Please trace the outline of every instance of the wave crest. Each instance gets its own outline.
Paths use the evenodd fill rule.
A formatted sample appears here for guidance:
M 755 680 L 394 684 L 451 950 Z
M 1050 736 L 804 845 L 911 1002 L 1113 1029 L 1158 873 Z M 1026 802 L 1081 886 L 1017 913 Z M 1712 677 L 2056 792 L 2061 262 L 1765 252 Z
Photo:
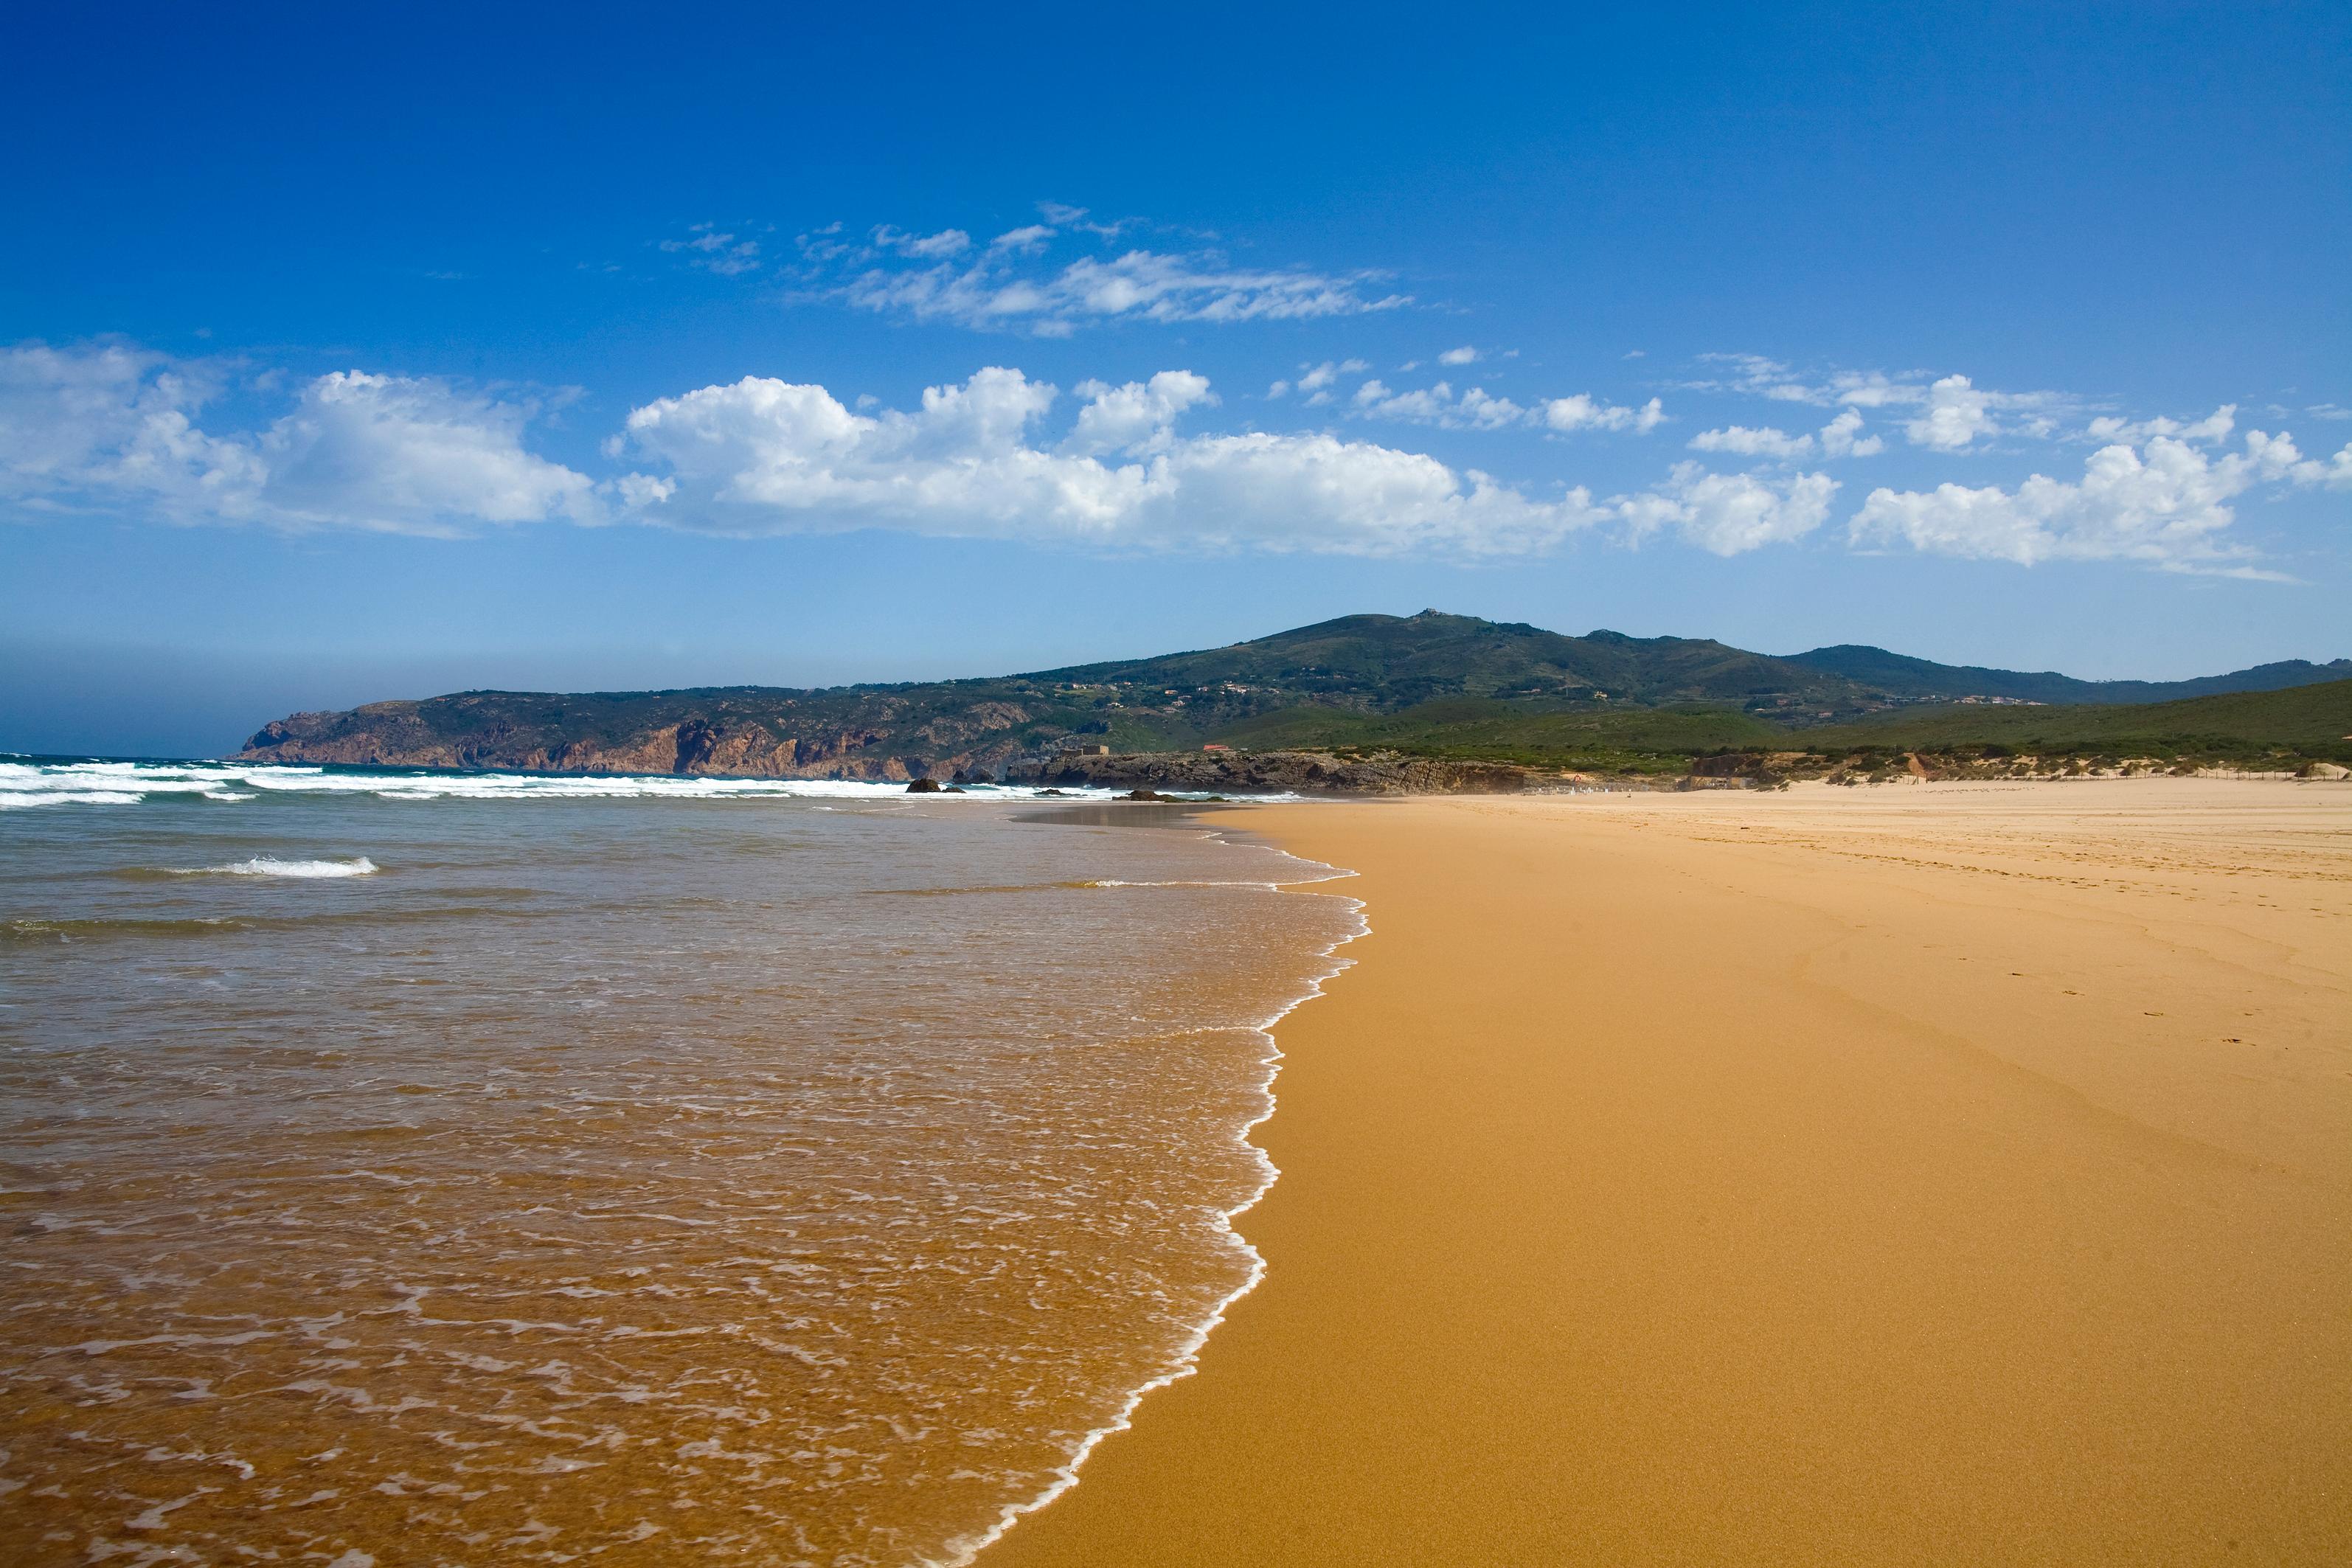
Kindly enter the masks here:
M 263 856 L 223 866 L 198 868 L 176 873 L 182 875 L 229 875 L 301 879 L 337 879 L 373 875 L 381 868 L 364 855 L 350 860 L 309 859 L 290 860 Z
M 262 763 L 41 760 L 0 752 L 0 809 L 71 804 L 116 805 L 192 798 L 235 805 L 278 796 L 369 796 L 395 801 L 598 799 L 751 800 L 782 798 L 912 805 L 904 782 L 657 774 L 547 774 L 493 772 L 359 770 Z M 962 797 L 929 794 L 918 798 L 929 808 L 947 809 L 956 801 L 1018 803 L 1061 798 L 1071 804 L 1100 803 L 1120 793 L 1103 786 L 995 785 Z M 1258 799 L 1296 799 L 1279 794 Z

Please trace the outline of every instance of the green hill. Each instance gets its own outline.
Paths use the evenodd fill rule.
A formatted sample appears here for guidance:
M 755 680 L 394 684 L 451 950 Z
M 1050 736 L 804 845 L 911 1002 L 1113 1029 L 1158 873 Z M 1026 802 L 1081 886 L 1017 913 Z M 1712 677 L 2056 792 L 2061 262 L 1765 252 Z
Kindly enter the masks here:
M 2053 672 L 2028 672 L 1941 665 L 1866 646 L 1841 645 L 1788 656 L 1788 662 L 1850 679 L 1886 695 L 1912 699 L 1952 698 L 1969 695 L 2047 704 L 2137 704 L 2238 691 L 2276 689 L 2352 677 L 2352 659 L 2340 658 L 2323 666 L 2305 660 L 2282 661 L 2216 676 L 2173 682 L 2084 680 Z
M 2083 689 L 2109 698 L 2123 687 L 2053 676 L 1936 665 L 1870 648 L 1834 647 L 1781 659 L 1702 638 L 1637 638 L 1602 630 L 1582 637 L 1428 611 L 1412 616 L 1353 616 L 1223 647 L 980 679 L 809 689 L 752 687 L 587 694 L 475 691 L 284 718 L 256 732 L 241 755 L 247 760 L 435 767 L 878 778 L 992 769 L 1073 746 L 1150 752 L 1204 745 L 1382 748 L 1437 756 L 1637 772 L 1674 771 L 1707 752 L 2000 743 L 2011 733 L 2087 746 L 2118 745 L 2131 728 L 2195 739 L 2202 755 L 2321 744 L 2315 731 L 2275 730 L 2296 707 L 2293 688 L 2232 719 L 2127 719 L 2139 709 L 1948 706 L 1961 698 L 2011 699 L 2022 690 Z M 2349 665 L 2288 663 L 2192 682 L 2130 687 L 2176 698 L 2214 685 L 2275 686 Z
M 1377 711 L 1393 711 L 1442 697 L 1625 701 L 1650 704 L 1706 700 L 1859 709 L 1870 705 L 1865 687 L 1843 676 L 1700 638 L 1635 638 L 1603 629 L 1578 638 L 1523 624 L 1496 623 L 1430 610 L 1410 617 L 1358 615 L 1215 649 L 1044 672 L 1046 679 L 1163 686 L 1179 691 L 1235 684 L 1273 689 L 1287 697 Z

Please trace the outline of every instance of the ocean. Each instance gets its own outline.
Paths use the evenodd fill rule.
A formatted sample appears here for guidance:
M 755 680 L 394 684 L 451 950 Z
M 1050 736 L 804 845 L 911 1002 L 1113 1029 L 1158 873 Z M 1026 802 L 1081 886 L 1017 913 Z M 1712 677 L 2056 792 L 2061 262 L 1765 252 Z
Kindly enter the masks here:
M 0 1525 L 10 1563 L 960 1563 L 1060 1487 L 1144 1390 L 1181 1373 L 1220 1311 L 1261 1269 L 1228 1222 L 1274 1175 L 1245 1133 L 1271 1110 L 1272 1022 L 1339 969 L 1361 918 L 1338 875 L 1167 808 L 1043 802 L 1016 790 L 914 798 L 884 786 L 674 778 L 567 778 L 0 759 Z

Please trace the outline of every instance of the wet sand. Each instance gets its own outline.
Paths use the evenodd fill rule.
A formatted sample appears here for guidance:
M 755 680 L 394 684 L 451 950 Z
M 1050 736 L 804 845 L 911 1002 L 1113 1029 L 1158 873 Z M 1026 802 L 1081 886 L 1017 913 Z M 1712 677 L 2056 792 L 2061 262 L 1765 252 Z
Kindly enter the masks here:
M 1271 1271 L 1208 1342 L 1199 1374 L 1151 1396 L 1061 1500 L 1019 1524 L 985 1563 L 2317 1563 L 2352 1561 L 2352 787 L 2231 782 L 2117 783 L 1276 806 L 1224 816 L 1303 856 L 1358 868 L 1373 933 L 1349 950 L 1358 965 L 1282 1025 L 1278 1114 L 1258 1132 L 1284 1175 L 1242 1225 Z

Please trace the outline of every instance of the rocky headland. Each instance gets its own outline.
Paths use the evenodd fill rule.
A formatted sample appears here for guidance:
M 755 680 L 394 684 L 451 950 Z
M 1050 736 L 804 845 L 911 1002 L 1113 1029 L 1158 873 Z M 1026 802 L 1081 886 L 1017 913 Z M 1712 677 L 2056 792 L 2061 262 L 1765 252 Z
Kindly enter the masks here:
M 986 765 L 992 749 L 984 745 L 877 753 L 872 749 L 888 737 L 869 725 L 829 725 L 803 733 L 778 732 L 782 726 L 696 716 L 617 733 L 547 734 L 534 728 L 453 726 L 431 710 L 436 705 L 464 708 L 466 696 L 423 702 L 383 702 L 343 712 L 299 713 L 271 722 L 249 738 L 235 760 L 289 763 L 606 774 L 663 773 L 759 778 L 820 778 L 901 782 L 927 774 L 936 763 L 951 768 Z

